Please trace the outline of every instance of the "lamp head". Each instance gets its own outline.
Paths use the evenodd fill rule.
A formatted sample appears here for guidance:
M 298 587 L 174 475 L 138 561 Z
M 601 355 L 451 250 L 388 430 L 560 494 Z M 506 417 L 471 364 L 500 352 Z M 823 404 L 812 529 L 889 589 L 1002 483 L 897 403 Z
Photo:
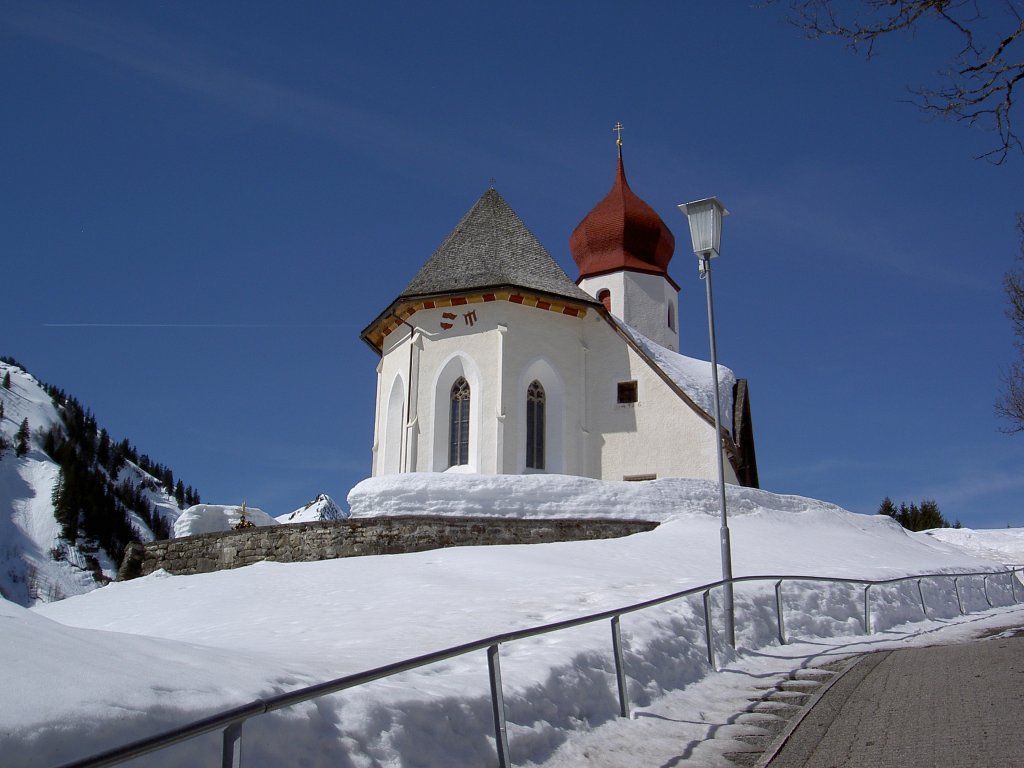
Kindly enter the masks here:
M 678 208 L 687 216 L 689 224 L 694 253 L 700 258 L 706 257 L 713 258 L 719 256 L 722 224 L 722 219 L 729 213 L 717 197 L 711 197 L 684 204 L 680 204 Z

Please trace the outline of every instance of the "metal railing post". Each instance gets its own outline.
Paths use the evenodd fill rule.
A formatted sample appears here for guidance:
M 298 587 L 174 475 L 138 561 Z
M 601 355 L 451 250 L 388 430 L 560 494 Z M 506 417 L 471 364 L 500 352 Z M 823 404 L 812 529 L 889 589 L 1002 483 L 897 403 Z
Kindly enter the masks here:
M 777 616 L 778 636 L 780 644 L 786 644 L 783 601 L 782 602 L 781 587 L 784 581 L 781 579 L 776 582 L 775 589 Z
M 238 721 L 226 727 L 223 732 L 222 764 L 222 768 L 240 768 L 241 764 L 241 746 L 242 726 L 244 721 Z
M 716 669 L 715 662 L 712 622 L 710 604 L 710 590 L 703 591 L 703 600 L 705 623 L 705 629 L 707 648 L 708 663 L 712 669 Z
M 989 607 L 993 607 L 989 594 L 987 586 L 987 581 L 988 577 L 986 574 L 983 578 L 983 589 L 985 598 L 987 603 Z
M 496 740 L 496 748 L 499 768 L 511 768 L 511 762 L 509 752 L 500 668 L 499 645 L 495 644 L 487 648 L 488 663 L 494 724 Z
M 628 719 L 630 715 L 627 688 L 621 639 L 620 622 L 620 616 L 616 615 L 611 620 L 612 643 L 615 662 L 616 676 L 620 707 L 620 716 Z
M 864 589 L 864 613 L 863 622 L 865 634 L 871 634 L 870 613 L 870 608 L 869 591 L 872 585 L 871 584 L 867 584 Z
M 954 577 L 954 588 L 960 614 L 964 615 L 965 612 L 963 606 L 958 586 L 958 577 Z
M 922 609 L 924 617 L 927 618 L 928 615 L 922 588 L 921 583 L 921 579 L 919 578 L 916 580 Z

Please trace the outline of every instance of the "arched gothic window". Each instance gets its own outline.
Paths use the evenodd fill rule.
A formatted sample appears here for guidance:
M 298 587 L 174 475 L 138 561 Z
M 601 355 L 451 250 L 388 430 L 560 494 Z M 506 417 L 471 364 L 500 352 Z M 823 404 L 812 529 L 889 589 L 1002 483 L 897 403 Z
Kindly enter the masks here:
M 468 464 L 469 450 L 470 389 L 469 385 L 464 377 L 459 377 L 453 384 L 450 396 L 449 466 L 464 465 Z
M 539 381 L 535 380 L 527 388 L 526 462 L 526 467 L 534 469 L 545 469 L 545 390 Z
M 597 298 L 604 306 L 607 311 L 611 313 L 611 292 L 607 289 L 602 289 L 597 293 Z

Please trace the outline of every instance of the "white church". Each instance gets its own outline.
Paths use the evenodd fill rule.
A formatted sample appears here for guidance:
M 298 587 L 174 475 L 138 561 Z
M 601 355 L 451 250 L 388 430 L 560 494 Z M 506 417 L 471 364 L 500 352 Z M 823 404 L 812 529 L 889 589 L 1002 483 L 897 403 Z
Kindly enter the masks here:
M 556 473 L 611 480 L 645 480 L 668 477 L 717 478 L 710 363 L 679 355 L 678 286 L 668 273 L 675 238 L 662 220 L 627 184 L 620 147 L 617 171 L 611 190 L 582 220 L 570 237 L 570 249 L 580 275 L 573 283 L 496 190 L 488 189 L 394 300 L 360 335 L 379 355 L 372 475 L 412 472 L 464 472 L 490 474 Z M 719 366 L 722 418 L 720 441 L 727 482 L 757 487 L 758 481 L 747 382 Z

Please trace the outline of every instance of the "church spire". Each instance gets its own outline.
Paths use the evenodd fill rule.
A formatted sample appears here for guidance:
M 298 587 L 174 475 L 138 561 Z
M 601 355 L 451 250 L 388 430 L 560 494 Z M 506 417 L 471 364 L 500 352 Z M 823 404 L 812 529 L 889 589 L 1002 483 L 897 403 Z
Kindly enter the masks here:
M 674 236 L 657 213 L 631 190 L 626 179 L 622 154 L 622 124 L 617 122 L 615 127 L 618 155 L 616 173 L 611 190 L 581 221 L 570 237 L 570 252 L 580 271 L 578 282 L 587 277 L 623 270 L 664 275 L 668 281 L 667 267 L 674 251 Z

